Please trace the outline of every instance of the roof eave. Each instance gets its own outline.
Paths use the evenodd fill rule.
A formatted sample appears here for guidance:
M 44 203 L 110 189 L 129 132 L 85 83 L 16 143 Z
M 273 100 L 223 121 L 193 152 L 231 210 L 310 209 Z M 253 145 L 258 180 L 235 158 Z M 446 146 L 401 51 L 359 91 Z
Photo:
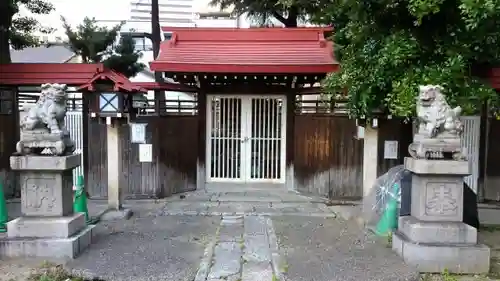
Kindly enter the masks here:
M 211 64 L 174 63 L 170 62 L 154 61 L 150 63 L 150 69 L 157 71 L 175 73 L 230 73 L 263 74 L 296 74 L 319 73 L 327 73 L 339 71 L 339 64 L 319 64 L 297 65 L 285 65 L 281 64 L 271 65 L 259 65 Z

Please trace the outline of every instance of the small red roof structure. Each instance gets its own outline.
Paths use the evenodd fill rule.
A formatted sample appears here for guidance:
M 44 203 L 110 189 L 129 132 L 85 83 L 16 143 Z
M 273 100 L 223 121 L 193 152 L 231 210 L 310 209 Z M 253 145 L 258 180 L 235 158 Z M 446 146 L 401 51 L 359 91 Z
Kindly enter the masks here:
M 164 27 L 163 30 L 172 31 L 172 38 L 168 41 L 163 42 L 157 59 L 150 63 L 150 68 L 155 71 L 178 73 L 243 73 L 252 74 L 256 73 L 263 74 L 269 73 L 282 74 L 299 73 L 304 74 L 311 73 L 326 73 L 336 71 L 339 63 L 334 59 L 333 48 L 333 43 L 325 39 L 324 33 L 333 29 L 329 28 L 252 28 L 246 29 L 224 28 L 174 28 Z
M 79 86 L 86 83 L 93 78 L 96 74 L 104 71 L 104 66 L 101 64 L 89 64 L 67 63 L 63 64 L 59 63 L 13 63 L 11 64 L 0 64 L 0 85 L 19 86 L 30 86 L 39 85 L 45 83 L 56 83 L 65 84 L 69 86 Z
M 112 91 L 139 92 L 147 92 L 148 90 L 132 83 L 129 79 L 122 74 L 116 72 L 112 70 L 107 70 L 107 69 L 102 72 L 96 74 L 87 82 L 79 87 L 79 91 L 83 89 L 90 91 L 95 91 L 94 83 L 100 80 L 107 80 L 113 82 L 114 87 Z

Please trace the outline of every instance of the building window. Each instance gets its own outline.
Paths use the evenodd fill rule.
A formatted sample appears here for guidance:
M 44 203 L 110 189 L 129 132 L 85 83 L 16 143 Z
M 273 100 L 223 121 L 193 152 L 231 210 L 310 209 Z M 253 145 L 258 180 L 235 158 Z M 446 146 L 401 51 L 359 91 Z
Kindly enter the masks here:
M 146 37 L 133 37 L 133 38 L 135 42 L 135 50 L 140 51 L 149 51 L 153 50 L 152 42 L 151 39 L 150 39 Z

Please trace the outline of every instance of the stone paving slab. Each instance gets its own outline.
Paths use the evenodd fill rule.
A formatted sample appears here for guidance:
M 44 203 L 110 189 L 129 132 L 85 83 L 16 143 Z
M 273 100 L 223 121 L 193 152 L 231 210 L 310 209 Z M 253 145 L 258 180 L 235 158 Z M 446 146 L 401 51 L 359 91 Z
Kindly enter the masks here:
M 271 264 L 268 262 L 260 262 L 250 261 L 243 264 L 242 278 L 240 279 L 247 281 L 263 281 L 268 280 L 272 281 L 273 279 L 273 270 Z
M 201 201 L 174 201 L 165 203 L 164 207 L 153 215 L 159 216 L 180 215 L 209 216 L 254 215 L 254 216 L 263 215 L 269 216 L 284 215 L 304 216 L 323 217 L 336 217 L 336 214 L 323 204 L 317 203 L 290 202 L 286 203 L 280 202 L 223 202 Z
M 269 219 L 262 216 L 223 216 L 215 239 L 216 243 L 208 245 L 204 253 L 208 253 L 202 260 L 195 281 L 216 281 L 220 280 L 239 281 L 274 281 L 279 280 L 280 273 L 275 271 L 278 266 L 273 266 L 273 262 L 279 260 L 272 257 L 274 253 L 278 252 L 272 249 L 277 248 L 276 238 L 270 238 L 268 234 L 274 235 Z M 275 245 L 271 245 L 273 241 Z
M 357 222 L 326 218 L 281 216 L 272 218 L 281 253 L 286 261 L 283 267 L 287 269 L 285 275 L 287 280 L 302 281 L 394 281 L 402 280 L 411 281 L 419 281 L 419 274 L 415 269 L 406 265 L 390 248 L 387 241 L 377 241 L 358 226 Z

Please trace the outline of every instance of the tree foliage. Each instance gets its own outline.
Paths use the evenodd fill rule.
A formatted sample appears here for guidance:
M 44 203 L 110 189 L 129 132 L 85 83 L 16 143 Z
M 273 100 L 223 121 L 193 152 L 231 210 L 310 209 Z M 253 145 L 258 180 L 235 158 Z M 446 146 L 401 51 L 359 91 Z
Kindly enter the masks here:
M 42 26 L 35 18 L 28 16 L 23 16 L 19 15 L 20 8 L 24 7 L 33 14 L 48 14 L 54 10 L 54 6 L 49 2 L 45 0 L 0 0 L 0 63 L 10 63 L 10 45 L 15 49 L 22 49 L 28 47 L 36 46 L 40 44 L 40 40 L 35 33 L 38 32 L 47 34 L 53 31 L 52 28 Z
M 427 84 L 439 84 L 445 88 L 448 101 L 452 106 L 457 105 L 462 106 L 466 114 L 476 114 L 484 102 L 488 101 L 494 105 L 498 105 L 498 96 L 481 76 L 480 70 L 500 62 L 500 1 L 496 0 L 369 0 L 361 1 L 333 0 L 321 4 L 319 8 L 322 12 L 314 16 L 315 23 L 332 24 L 335 28 L 333 39 L 336 51 L 336 58 L 340 61 L 341 69 L 338 73 L 332 73 L 323 82 L 329 93 L 348 92 L 350 114 L 356 117 L 368 117 L 377 109 L 396 116 L 408 117 L 414 114 L 418 85 Z
M 141 52 L 136 50 L 135 49 L 135 42 L 131 36 L 125 36 L 121 38 L 120 42 L 114 49 L 110 56 L 109 56 L 103 60 L 104 65 L 108 68 L 116 71 L 120 73 L 129 78 L 134 76 L 138 73 L 142 71 L 146 66 L 145 64 L 138 62 L 141 56 Z
M 286 0 L 282 1 L 278 0 L 273 0 L 269 1 L 263 0 L 211 0 L 210 5 L 219 7 L 222 9 L 233 7 L 233 12 L 238 15 L 246 13 L 251 19 L 255 20 L 258 24 L 263 25 L 268 24 L 270 19 L 274 18 L 282 23 L 286 27 L 297 27 L 299 20 L 305 20 L 309 14 L 316 10 L 316 2 L 308 0 Z
M 102 63 L 108 68 L 116 71 L 128 77 L 132 77 L 145 68 L 144 64 L 137 61 L 141 58 L 141 52 L 135 49 L 135 42 L 131 36 L 123 36 L 117 43 L 117 38 L 119 37 L 119 33 L 124 23 L 123 22 L 110 28 L 99 26 L 95 19 L 91 19 L 86 17 L 81 24 L 77 26 L 75 31 L 62 17 L 63 26 L 65 29 L 65 33 L 68 38 L 68 43 L 72 51 L 81 56 L 83 63 Z

